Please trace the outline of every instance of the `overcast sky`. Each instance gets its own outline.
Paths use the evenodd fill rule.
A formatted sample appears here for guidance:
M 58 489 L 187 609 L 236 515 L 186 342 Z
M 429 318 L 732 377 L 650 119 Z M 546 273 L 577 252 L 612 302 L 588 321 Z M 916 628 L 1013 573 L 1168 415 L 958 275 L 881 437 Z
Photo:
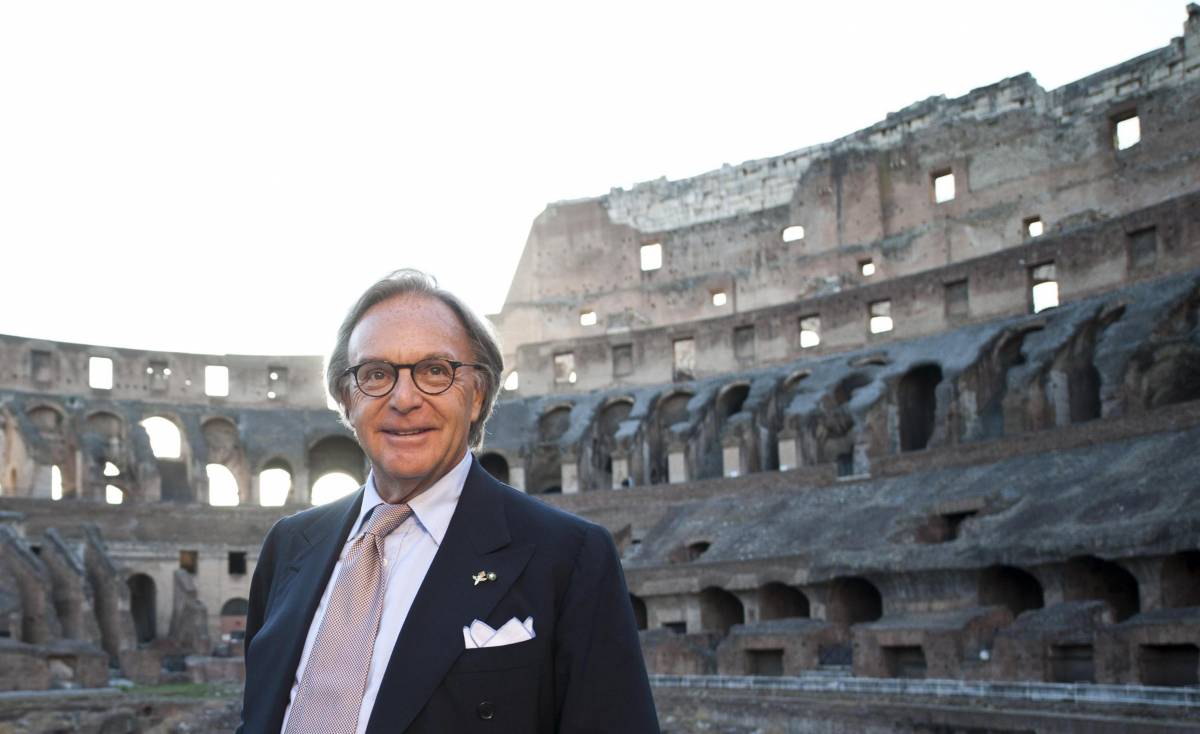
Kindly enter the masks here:
M 218 353 L 315 354 L 326 351 L 345 308 L 372 279 L 401 266 L 425 268 L 485 313 L 499 310 L 533 218 L 551 201 L 591 196 L 661 176 L 676 178 L 836 139 L 930 95 L 954 96 L 1029 70 L 1047 90 L 1162 46 L 1183 32 L 1184 0 L 828 3 L 780 2 L 427 3 L 89 2 L 0 3 L 0 333 L 136 348 Z

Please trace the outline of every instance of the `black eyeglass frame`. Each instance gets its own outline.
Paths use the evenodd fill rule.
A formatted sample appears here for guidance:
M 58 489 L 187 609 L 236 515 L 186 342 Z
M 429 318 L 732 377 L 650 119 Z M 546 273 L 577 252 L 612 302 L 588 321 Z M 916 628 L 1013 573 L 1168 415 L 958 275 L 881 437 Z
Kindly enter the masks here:
M 376 398 L 386 397 L 394 390 L 400 379 L 400 371 L 407 368 L 414 387 L 423 394 L 434 396 L 444 394 L 453 386 L 457 378 L 457 370 L 463 367 L 468 367 L 487 370 L 485 365 L 478 363 L 468 363 L 437 357 L 432 357 L 413 363 L 394 363 L 384 360 L 372 359 L 347 368 L 343 371 L 342 376 L 351 375 L 357 389 L 366 396 Z M 391 385 L 387 391 L 377 395 L 369 393 L 362 389 L 356 372 L 363 367 L 371 364 L 389 365 L 394 371 L 394 378 Z M 416 380 L 414 367 L 429 362 L 437 362 L 451 365 L 451 380 L 444 389 L 434 392 L 425 389 Z

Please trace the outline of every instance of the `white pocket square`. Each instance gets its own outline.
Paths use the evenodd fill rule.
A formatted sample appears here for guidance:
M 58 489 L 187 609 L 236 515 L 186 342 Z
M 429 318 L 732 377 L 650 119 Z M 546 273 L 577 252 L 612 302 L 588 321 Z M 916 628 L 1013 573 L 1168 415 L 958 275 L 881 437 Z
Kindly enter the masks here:
M 497 630 L 478 619 L 474 621 L 468 626 L 463 627 L 464 642 L 467 649 L 495 647 L 527 641 L 535 637 L 533 626 L 533 619 L 530 615 L 522 622 L 516 618 L 512 618 Z

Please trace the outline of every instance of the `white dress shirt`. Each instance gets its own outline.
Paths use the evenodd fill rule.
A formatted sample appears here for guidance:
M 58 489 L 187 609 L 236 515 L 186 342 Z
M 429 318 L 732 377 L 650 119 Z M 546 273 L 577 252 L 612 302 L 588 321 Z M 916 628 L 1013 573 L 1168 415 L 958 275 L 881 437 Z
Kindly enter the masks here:
M 458 464 L 434 484 L 409 502 L 413 514 L 384 540 L 384 572 L 385 596 L 379 629 L 374 645 L 366 686 L 359 713 L 357 733 L 364 734 L 388 663 L 406 617 L 444 536 L 459 499 L 472 460 L 469 451 Z M 362 531 L 365 514 L 384 501 L 378 495 L 373 474 L 368 476 L 358 517 L 347 537 L 309 628 L 291 692 L 281 731 L 286 730 L 292 702 L 294 701 L 331 594 L 351 543 Z M 356 661 L 347 660 L 346 666 L 356 665 Z

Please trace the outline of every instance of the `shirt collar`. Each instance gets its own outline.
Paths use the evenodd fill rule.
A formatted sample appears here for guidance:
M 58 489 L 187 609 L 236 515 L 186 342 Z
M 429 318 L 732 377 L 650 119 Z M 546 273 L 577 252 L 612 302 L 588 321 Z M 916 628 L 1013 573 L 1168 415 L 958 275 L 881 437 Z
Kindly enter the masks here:
M 469 450 L 461 461 L 426 490 L 409 501 L 409 505 L 420 526 L 427 531 L 439 547 L 445 534 L 461 493 L 472 462 L 472 456 Z M 364 519 L 369 512 L 383 502 L 377 491 L 372 470 L 367 479 L 359 514 L 350 536 L 352 538 L 362 531 Z

